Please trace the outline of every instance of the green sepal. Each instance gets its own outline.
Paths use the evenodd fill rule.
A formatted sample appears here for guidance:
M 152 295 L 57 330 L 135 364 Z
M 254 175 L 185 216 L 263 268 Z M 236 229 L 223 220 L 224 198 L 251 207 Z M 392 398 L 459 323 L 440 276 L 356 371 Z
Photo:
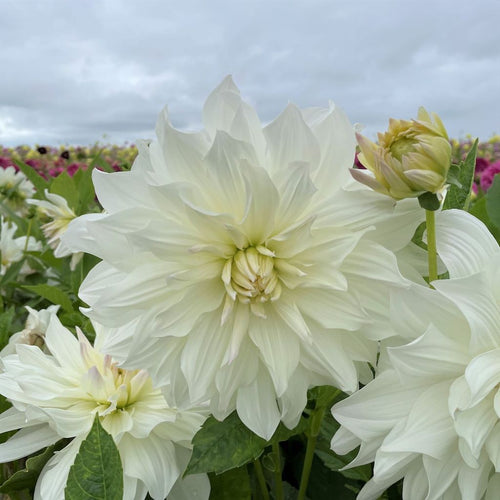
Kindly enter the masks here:
M 436 211 L 440 209 L 441 204 L 438 196 L 434 193 L 426 192 L 421 195 L 418 198 L 419 203 L 421 208 L 430 211 Z

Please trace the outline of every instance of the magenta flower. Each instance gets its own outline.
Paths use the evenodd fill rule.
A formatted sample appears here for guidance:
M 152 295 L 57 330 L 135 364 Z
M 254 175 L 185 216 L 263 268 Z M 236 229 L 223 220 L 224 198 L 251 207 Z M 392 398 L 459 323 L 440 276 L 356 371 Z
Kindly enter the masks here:
M 483 172 L 481 176 L 480 183 L 481 188 L 485 193 L 490 188 L 496 174 L 500 173 L 500 160 L 488 166 Z

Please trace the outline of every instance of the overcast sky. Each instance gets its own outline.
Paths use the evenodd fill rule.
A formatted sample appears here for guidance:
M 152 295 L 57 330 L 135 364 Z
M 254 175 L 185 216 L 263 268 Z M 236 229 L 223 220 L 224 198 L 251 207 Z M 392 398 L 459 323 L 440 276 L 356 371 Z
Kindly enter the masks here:
M 326 106 L 329 99 L 345 109 L 352 122 L 364 124 L 364 133 L 372 137 L 387 126 L 388 117 L 414 118 L 420 105 L 440 114 L 451 137 L 462 137 L 468 133 L 486 140 L 500 130 L 500 0 L 476 0 L 472 2 L 452 0 L 293 0 L 237 1 L 197 0 L 156 1 L 0 0 L 0 144 L 89 144 L 98 140 L 118 143 L 153 137 L 156 118 L 163 106 L 168 103 L 174 125 L 184 129 L 200 128 L 202 105 L 207 95 L 226 75 L 231 73 L 243 96 L 256 107 L 263 122 L 271 121 L 290 101 L 302 106 Z

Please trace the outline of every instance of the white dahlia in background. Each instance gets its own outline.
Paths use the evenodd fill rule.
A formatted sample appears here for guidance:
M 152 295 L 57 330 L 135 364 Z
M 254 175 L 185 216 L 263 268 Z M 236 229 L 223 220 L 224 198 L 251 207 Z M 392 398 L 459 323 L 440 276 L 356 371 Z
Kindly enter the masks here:
M 52 305 L 47 308 L 37 311 L 28 306 L 26 308 L 28 312 L 28 316 L 26 320 L 24 329 L 21 331 L 13 334 L 9 339 L 8 343 L 0 352 L 0 357 L 15 353 L 17 344 L 22 344 L 35 345 L 41 348 L 43 348 L 45 344 L 45 336 L 51 317 L 56 314 L 60 306 L 58 305 Z
M 0 219 L 0 252 L 1 260 L 0 275 L 3 275 L 10 266 L 14 263 L 21 261 L 24 256 L 24 251 L 40 251 L 43 245 L 30 235 L 28 239 L 24 236 L 16 237 L 15 234 L 18 229 L 16 224 L 12 222 L 7 222 L 2 216 Z M 21 270 L 21 273 L 26 273 L 30 272 L 30 267 L 25 264 Z
M 359 454 L 350 466 L 374 462 L 374 476 L 363 488 L 358 496 L 359 500 L 377 499 L 390 485 L 403 478 L 403 499 L 408 500 L 440 499 L 447 500 L 495 500 L 500 496 L 500 248 L 483 224 L 465 212 L 452 211 L 439 214 L 437 229 L 438 252 L 449 270 L 450 278 L 433 282 L 434 290 L 419 287 L 396 295 L 394 304 L 395 328 L 404 335 L 423 333 L 417 339 L 406 345 L 386 349 L 388 359 L 375 379 L 359 391 L 333 407 L 332 414 L 342 424 L 332 441 L 332 448 L 339 453 L 345 453 L 360 445 Z
M 53 219 L 41 226 L 47 242 L 54 251 L 55 257 L 61 258 L 72 255 L 71 267 L 72 271 L 83 255 L 81 252 L 73 252 L 61 242 L 61 237 L 66 230 L 69 224 L 76 216 L 73 210 L 69 207 L 66 199 L 59 195 L 45 191 L 46 200 L 28 199 L 26 203 L 37 206 L 43 217 Z
M 393 334 L 386 326 L 389 286 L 407 286 L 398 270 L 394 253 L 407 245 L 422 216 L 415 200 L 406 200 L 398 204 L 349 179 L 355 151 L 354 131 L 344 113 L 334 106 L 301 110 L 291 104 L 271 123 L 263 128 L 254 109 L 242 99 L 230 76 L 208 97 L 203 110 L 204 131 L 185 134 L 172 127 L 166 110 L 160 115 L 157 126 L 158 142 L 139 144 L 139 155 L 130 172 L 109 173 L 93 172 L 96 193 L 106 213 L 82 216 L 71 223 L 62 241 L 73 249 L 93 253 L 104 260 L 89 273 L 80 290 L 80 296 L 89 306 L 88 315 L 116 331 L 105 339 L 105 349 L 131 367 L 145 366 L 157 384 L 170 386 L 179 401 L 186 386 L 191 403 L 210 400 L 212 414 L 221 420 L 236 408 L 242 421 L 257 434 L 269 439 L 281 419 L 290 428 L 297 424 L 306 403 L 307 388 L 328 383 L 349 392 L 357 389 L 359 375 L 371 377 L 366 361 L 375 362 L 378 339 Z
M 5 443 L 0 444 L 0 462 L 4 463 L 24 457 L 55 443 L 63 438 L 72 439 L 70 443 L 50 459 L 41 471 L 35 490 L 35 499 L 62 500 L 69 471 L 81 444 L 92 426 L 96 413 L 105 430 L 112 435 L 120 454 L 124 473 L 124 499 L 136 500 L 145 498 L 148 492 L 154 500 L 195 498 L 209 499 L 209 483 L 206 475 L 190 476 L 185 480 L 179 479 L 191 457 L 190 441 L 205 419 L 205 415 L 192 411 L 181 412 L 167 406 L 161 391 L 153 388 L 151 379 L 144 370 L 127 371 L 117 367 L 111 357 L 103 354 L 79 332 L 78 339 L 65 329 L 54 314 L 51 319 L 45 337 L 48 355 L 37 346 L 21 344 L 16 345 L 17 353 L 2 357 L 3 372 L 0 376 L 0 393 L 9 399 L 13 406 L 0 415 L 0 433 L 21 429 Z M 99 331 L 96 341 L 97 347 L 102 332 Z
M 25 201 L 35 193 L 35 189 L 33 185 L 21 171 L 17 171 L 12 165 L 4 168 L 0 167 L 0 202 L 4 203 L 17 214 L 23 214 L 26 210 Z

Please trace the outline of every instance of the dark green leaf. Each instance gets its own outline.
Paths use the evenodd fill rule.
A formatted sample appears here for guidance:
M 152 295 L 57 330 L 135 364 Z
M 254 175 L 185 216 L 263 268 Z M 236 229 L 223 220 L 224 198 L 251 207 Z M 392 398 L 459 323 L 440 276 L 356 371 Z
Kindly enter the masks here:
M 47 448 L 41 454 L 27 459 L 24 469 L 17 471 L 0 486 L 0 492 L 5 493 L 24 490 L 24 489 L 33 490 L 41 470 L 52 456 L 54 451 L 55 446 L 53 445 Z
M 66 199 L 70 208 L 74 210 L 78 207 L 79 203 L 79 192 L 75 182 L 73 178 L 66 172 L 63 172 L 54 179 L 50 185 L 50 192 L 58 195 Z
M 123 496 L 123 471 L 119 454 L 112 437 L 102 428 L 97 415 L 92 428 L 87 437 L 82 443 L 74 463 L 69 472 L 65 493 L 65 500 L 121 500 Z
M 210 496 L 211 500 L 251 500 L 251 492 L 249 475 L 246 467 L 240 467 L 238 468 L 232 469 L 220 475 L 210 474 L 211 491 Z
M 38 285 L 24 286 L 22 287 L 33 292 L 43 297 L 48 300 L 54 304 L 59 304 L 62 308 L 68 312 L 72 312 L 74 311 L 72 302 L 69 296 L 63 291 L 55 286 L 42 284 Z
M 11 333 L 10 327 L 12 323 L 16 313 L 15 309 L 12 305 L 10 308 L 3 312 L 0 316 L 0 350 L 7 345 Z
M 78 205 L 75 209 L 77 215 L 79 215 L 87 213 L 89 204 L 93 202 L 95 197 L 95 193 L 92 180 L 92 175 L 93 167 L 90 167 L 85 170 L 80 168 L 75 174 L 73 178 L 78 189 L 80 200 Z
M 460 170 L 457 176 L 457 180 L 461 185 L 461 187 L 451 184 L 449 188 L 443 205 L 443 210 L 450 209 L 464 209 L 470 199 L 471 189 L 474 175 L 478 142 L 477 138 L 473 144 L 461 166 Z
M 5 274 L 0 277 L 0 287 L 3 287 L 12 282 L 16 280 L 21 269 L 24 263 L 24 258 L 21 261 L 11 264 L 6 271 Z
M 330 408 L 333 404 L 336 399 L 342 394 L 342 391 L 332 386 L 318 386 L 313 388 L 308 391 L 308 399 L 315 401 L 315 408 Z
M 32 183 L 35 187 L 37 192 L 36 193 L 35 198 L 40 198 L 44 196 L 44 191 L 48 186 L 48 182 L 32 167 L 28 165 L 21 161 L 14 160 L 14 162 L 18 167 L 26 176 Z
M 435 194 L 430 192 L 426 192 L 421 195 L 418 198 L 419 203 L 422 208 L 429 211 L 437 211 L 440 207 L 440 202 L 438 196 Z
M 260 456 L 267 444 L 265 440 L 256 435 L 245 426 L 238 417 L 237 413 L 233 412 L 222 423 L 211 416 L 193 438 L 193 453 L 185 473 L 186 475 L 205 472 L 222 473 L 230 469 L 242 466 Z
M 496 175 L 493 180 L 493 182 L 488 191 L 486 197 L 486 210 L 488 214 L 490 220 L 496 227 L 500 229 L 500 175 Z

